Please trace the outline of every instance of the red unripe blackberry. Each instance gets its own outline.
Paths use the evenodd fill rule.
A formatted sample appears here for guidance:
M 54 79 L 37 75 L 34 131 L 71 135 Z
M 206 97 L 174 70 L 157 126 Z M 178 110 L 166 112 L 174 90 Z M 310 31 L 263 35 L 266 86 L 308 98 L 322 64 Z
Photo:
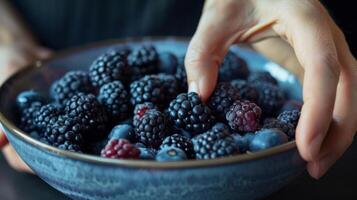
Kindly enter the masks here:
M 255 131 L 259 129 L 259 123 L 262 111 L 259 106 L 258 106 L 254 103 L 247 101 L 236 101 L 230 108 L 230 109 L 226 114 L 226 118 L 229 124 L 232 129 L 241 132 L 250 132 Z
M 111 139 L 106 145 L 104 149 L 102 149 L 101 153 L 101 157 L 117 159 L 138 159 L 140 155 L 140 151 L 135 145 L 131 144 L 128 140 L 124 139 Z

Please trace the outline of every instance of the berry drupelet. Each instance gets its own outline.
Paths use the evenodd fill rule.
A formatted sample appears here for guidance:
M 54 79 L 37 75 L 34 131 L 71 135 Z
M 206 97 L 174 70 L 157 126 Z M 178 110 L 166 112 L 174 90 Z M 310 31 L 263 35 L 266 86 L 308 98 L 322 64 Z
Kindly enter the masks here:
M 93 86 L 92 86 L 87 73 L 82 71 L 71 71 L 67 73 L 63 76 L 63 77 L 55 82 L 54 83 L 51 87 L 50 92 L 50 96 L 58 102 L 58 103 L 62 104 L 67 100 L 73 96 L 75 94 L 80 92 L 85 93 L 89 93 L 93 92 Z
M 99 88 L 104 85 L 113 81 L 118 80 L 125 82 L 127 81 L 130 74 L 129 68 L 127 62 L 127 53 L 128 53 L 126 49 L 111 49 L 96 59 L 91 65 L 89 69 L 89 76 L 91 81 L 93 85 Z
M 229 110 L 226 114 L 226 118 L 229 124 L 232 129 L 241 132 L 250 132 L 255 131 L 259 129 L 259 123 L 262 111 L 261 108 L 254 103 L 244 100 L 246 101 L 237 101 L 231 106 Z
M 144 76 L 148 74 L 153 74 L 157 72 L 158 68 L 159 57 L 155 47 L 151 45 L 146 45 L 134 50 L 129 54 L 127 59 L 130 70 L 132 74 L 132 75 L 131 79 L 134 81 L 139 79 Z
M 239 90 L 239 93 L 241 97 L 241 99 L 246 100 L 248 100 L 252 102 L 257 103 L 259 98 L 259 94 L 256 88 L 250 83 L 244 80 L 238 79 L 231 81 L 231 84 Z
M 230 83 L 224 82 L 217 84 L 216 88 L 210 98 L 208 105 L 212 110 L 216 117 L 217 116 L 219 120 L 224 121 L 225 117 L 225 113 L 229 110 L 230 106 L 236 101 L 240 99 L 240 97 L 239 90 L 235 87 L 233 87 Z
M 99 94 L 97 98 L 106 111 L 110 118 L 113 123 L 126 119 L 129 115 L 130 110 L 129 95 L 127 91 L 125 89 L 123 84 L 119 81 L 113 81 L 113 82 L 103 85 L 100 89 L 100 90 Z
M 83 126 L 86 133 L 83 137 L 87 140 L 93 141 L 104 137 L 107 129 L 106 124 L 107 126 L 108 120 L 107 115 L 104 109 L 97 100 L 94 95 L 90 94 L 78 93 L 66 102 L 65 108 L 65 113 L 71 118 L 75 119 Z
M 247 78 L 249 74 L 249 70 L 246 62 L 241 58 L 237 55 L 231 51 L 228 51 L 228 52 L 220 66 L 219 71 L 219 80 L 224 79 L 224 81 L 228 81 L 239 78 L 240 79 L 245 79 Z
M 176 134 L 166 137 L 160 146 L 160 149 L 163 149 L 167 147 L 175 147 L 180 149 L 184 151 L 188 158 L 192 159 L 195 158 L 195 154 L 192 142 L 190 139 L 178 134 Z
M 291 124 L 296 128 L 298 122 L 300 117 L 301 112 L 299 111 L 301 110 L 288 110 L 283 112 L 278 115 L 277 119 L 286 123 L 290 123 Z
M 168 110 L 169 116 L 173 122 L 176 127 L 181 128 L 193 134 L 198 134 L 208 130 L 212 125 L 214 121 L 214 117 L 211 110 L 207 105 L 203 104 L 199 97 L 197 93 L 190 92 L 192 93 L 183 93 L 179 95 L 171 102 Z
M 129 142 L 128 140 L 124 139 L 113 139 L 109 141 L 105 147 L 101 152 L 101 157 L 117 159 L 135 159 L 139 158 L 140 154 L 140 152 L 138 148 L 134 145 Z
M 164 114 L 157 110 L 147 110 L 140 119 L 139 117 L 135 124 L 135 128 L 136 136 L 137 140 L 145 145 L 150 148 L 155 148 L 159 147 L 162 142 L 164 138 L 166 133 L 167 127 L 166 119 Z

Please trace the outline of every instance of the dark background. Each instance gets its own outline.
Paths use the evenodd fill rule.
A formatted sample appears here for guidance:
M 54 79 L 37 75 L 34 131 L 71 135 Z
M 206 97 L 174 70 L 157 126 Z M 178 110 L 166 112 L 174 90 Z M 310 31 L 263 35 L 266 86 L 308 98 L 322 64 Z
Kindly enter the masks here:
M 147 1 L 139 1 L 133 0 L 127 1 L 106 0 L 102 2 L 90 0 L 45 0 L 13 0 L 14 4 L 44 45 L 57 49 L 80 45 L 84 43 L 92 42 L 97 40 L 130 36 L 159 35 L 171 35 L 192 36 L 199 18 L 203 0 L 172 1 L 164 0 L 155 0 L 157 6 L 154 6 Z M 326 199 L 357 199 L 357 194 L 355 190 L 355 181 L 357 177 L 357 142 L 355 142 L 347 152 L 321 180 L 317 181 L 310 178 L 306 173 L 281 190 L 266 200 L 275 200 Z M 62 200 L 68 199 L 34 176 L 16 172 L 9 168 L 0 154 L 0 200 Z M 351 50 L 356 56 L 357 48 L 357 27 L 354 1 L 347 1 L 325 0 L 324 3 L 337 23 L 343 30 L 350 45 Z M 117 20 L 128 14 L 136 20 Z M 114 14 L 108 15 L 104 10 L 114 10 Z M 172 8 L 162 17 L 162 10 Z

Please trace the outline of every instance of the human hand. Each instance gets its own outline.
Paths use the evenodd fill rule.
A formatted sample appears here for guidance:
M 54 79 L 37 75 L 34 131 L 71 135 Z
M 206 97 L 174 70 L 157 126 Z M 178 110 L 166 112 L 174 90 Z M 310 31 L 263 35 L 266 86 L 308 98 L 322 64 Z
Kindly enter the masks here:
M 0 43 L 0 84 L 2 84 L 8 77 L 14 73 L 37 59 L 45 58 L 49 56 L 51 52 L 47 49 L 37 46 L 30 42 L 27 43 L 23 42 L 17 42 L 15 43 Z M 2 131 L 0 129 L 0 147 L 4 155 L 10 166 L 19 171 L 28 172 L 32 172 L 30 168 L 25 164 L 17 154 L 11 145 L 8 145 L 6 138 Z
M 253 0 L 228 0 L 224 1 L 212 0 L 207 0 L 197 30 L 190 43 L 186 56 L 185 63 L 190 91 L 197 92 L 203 100 L 207 100 L 215 88 L 219 65 L 231 44 L 238 43 L 254 43 L 254 47 L 270 58 L 282 64 L 297 66 L 301 65 L 304 70 L 303 81 L 303 95 L 304 103 L 302 112 L 296 132 L 296 141 L 301 156 L 308 162 L 307 169 L 311 176 L 315 178 L 320 178 L 346 150 L 352 142 L 357 129 L 357 63 L 350 50 L 342 32 L 334 22 L 318 0 L 271 0 L 267 1 Z M 273 38 L 262 42 L 258 42 L 267 38 Z

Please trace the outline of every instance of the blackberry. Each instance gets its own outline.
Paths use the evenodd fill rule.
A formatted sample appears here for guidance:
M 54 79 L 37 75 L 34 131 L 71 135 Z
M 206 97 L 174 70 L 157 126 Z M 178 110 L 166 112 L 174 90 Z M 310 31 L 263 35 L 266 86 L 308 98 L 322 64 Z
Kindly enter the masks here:
M 248 100 L 252 102 L 257 103 L 259 98 L 259 94 L 256 88 L 248 82 L 244 80 L 238 79 L 231 81 L 231 83 L 234 87 L 238 88 L 241 99 L 246 100 Z
M 165 137 L 166 131 L 167 126 L 166 121 L 164 114 L 159 111 L 155 110 L 148 110 L 135 124 L 135 128 L 136 136 L 137 140 L 142 143 L 148 147 L 153 148 L 157 148 L 161 143 L 164 137 Z
M 148 74 L 153 74 L 157 71 L 159 58 L 158 60 L 158 54 L 155 47 L 151 45 L 146 45 L 148 46 L 143 46 L 131 52 L 128 56 L 128 64 L 132 73 L 132 80 L 137 80 L 144 76 Z
M 291 124 L 296 128 L 297 125 L 300 117 L 301 112 L 299 111 L 301 110 L 288 110 L 290 111 L 285 111 L 279 114 L 277 118 L 277 119 L 286 123 L 290 123 Z
M 40 94 L 37 92 L 33 90 L 22 91 L 17 97 L 16 100 L 17 108 L 18 106 L 19 110 L 23 110 L 30 107 L 32 103 L 37 102 L 39 102 L 43 104 L 46 102 L 45 98 Z
M 159 151 L 158 152 L 156 156 L 156 161 L 161 162 L 168 162 L 179 161 L 186 160 L 187 158 L 187 156 L 183 150 L 179 148 L 173 147 L 167 147 L 165 148 L 164 148 Z
M 130 84 L 131 102 L 133 105 L 142 104 L 140 103 L 150 102 L 158 106 L 162 105 L 165 100 L 164 86 L 163 86 L 161 81 L 157 77 L 148 75 Z
M 175 74 L 175 78 L 178 80 L 179 86 L 179 91 L 184 92 L 186 92 L 188 89 L 187 76 L 185 68 L 184 61 L 185 57 L 183 56 L 178 58 L 178 63 Z
M 262 82 L 267 83 L 274 84 L 272 85 L 277 85 L 278 83 L 276 79 L 268 72 L 263 71 L 253 72 L 248 78 L 248 81 L 252 83 Z
M 139 158 L 140 154 L 140 153 L 139 149 L 132 144 L 127 140 L 123 139 L 113 139 L 109 141 L 105 147 L 101 152 L 101 157 L 117 159 L 135 159 Z
M 52 84 L 50 91 L 50 96 L 58 102 L 62 104 L 65 101 L 70 98 L 75 94 L 80 92 L 85 93 L 89 93 L 93 92 L 93 86 L 92 86 L 87 73 L 82 71 L 71 71 L 67 73 L 63 76 L 63 77 Z
M 83 145 L 83 141 L 82 132 L 84 128 L 81 125 L 77 120 L 72 118 L 67 115 L 63 115 L 59 117 L 58 117 L 56 121 L 52 121 L 49 125 L 47 125 L 42 138 L 41 137 L 41 141 L 53 146 L 67 150 L 75 151 L 80 152 Z
M 34 121 L 36 125 L 36 127 L 39 131 L 43 131 L 48 125 L 52 123 L 52 121 L 56 121 L 59 116 L 60 116 L 61 112 L 61 110 L 56 105 L 52 104 L 48 104 L 43 106 L 36 112 Z
M 214 117 L 210 108 L 206 105 L 202 103 L 197 93 L 190 92 L 192 93 L 183 93 L 179 95 L 171 102 L 168 110 L 169 116 L 173 122 L 176 127 L 181 128 L 193 134 L 201 133 L 208 130 L 211 126 L 214 121 Z
M 223 133 L 225 135 L 229 135 L 231 134 L 230 129 L 226 124 L 221 123 L 217 123 L 211 128 L 211 132 L 212 131 L 216 133 L 221 133 L 219 134 Z
M 89 76 L 91 81 L 93 85 L 99 88 L 104 85 L 111 82 L 118 80 L 125 82 L 127 81 L 130 74 L 129 68 L 127 62 L 127 51 L 120 49 L 112 49 L 97 58 L 91 65 L 89 69 Z
M 195 158 L 195 154 L 192 142 L 191 141 L 191 140 L 183 136 L 178 134 L 174 134 L 174 135 L 166 137 L 162 143 L 160 147 L 160 149 L 163 149 L 167 147 L 175 147 L 180 149 L 184 151 L 188 158 L 192 159 Z
M 157 110 L 157 108 L 153 103 L 147 102 L 145 103 L 139 104 L 135 106 L 134 110 L 133 125 L 135 126 L 137 123 L 140 118 L 141 120 L 141 118 L 148 110 L 155 109 Z
M 223 83 L 219 83 L 211 96 L 208 104 L 212 110 L 216 117 L 217 116 L 222 122 L 225 118 L 225 114 L 229 109 L 230 107 L 235 101 L 240 99 L 239 90 L 235 87 L 233 87 L 230 83 L 224 82 Z
M 264 117 L 274 117 L 279 110 L 281 108 L 285 101 L 285 97 L 284 93 L 281 89 L 274 85 L 267 83 L 262 82 L 254 84 L 259 93 L 259 96 L 258 105 L 262 108 Z
M 229 81 L 235 79 L 239 78 L 240 79 L 245 79 L 247 78 L 249 74 L 249 70 L 246 62 L 241 58 L 237 55 L 231 51 L 228 51 L 227 55 L 226 55 L 221 64 L 219 70 L 219 80 Z
M 38 102 L 34 102 L 27 108 L 23 109 L 21 113 L 20 126 L 23 131 L 28 132 L 36 131 L 36 127 L 35 118 L 37 113 L 40 109 L 42 105 L 42 103 Z
M 264 124 L 262 128 L 264 129 L 268 129 L 275 128 L 280 130 L 286 134 L 289 138 L 289 139 L 293 139 L 295 136 L 295 129 L 293 124 L 287 123 L 286 122 L 275 119 L 274 120 L 270 120 L 266 123 Z
M 173 53 L 169 52 L 163 52 L 159 53 L 159 68 L 158 70 L 160 73 L 175 74 L 176 68 L 178 64 L 178 60 L 176 56 Z
M 226 118 L 229 124 L 232 129 L 241 132 L 250 132 L 255 131 L 259 129 L 259 123 L 262 111 L 261 108 L 254 103 L 244 100 L 246 101 L 237 101 L 231 106 L 229 111 L 226 114 Z
M 172 75 L 166 74 L 160 73 L 162 74 L 152 75 L 153 76 L 157 76 L 157 77 L 161 82 L 164 88 L 165 99 L 165 103 L 169 103 L 172 100 L 178 95 L 179 91 L 179 85 L 177 79 Z
M 196 159 L 212 159 L 221 157 L 228 156 L 238 153 L 239 151 L 238 147 L 235 142 L 233 138 L 223 129 L 213 129 L 209 131 L 199 135 L 193 138 L 194 150 L 196 154 Z
M 86 133 L 87 134 L 83 135 L 85 139 L 90 141 L 99 139 L 105 137 L 106 129 L 107 129 L 106 125 L 108 121 L 108 119 L 104 109 L 96 99 L 94 95 L 90 94 L 79 93 L 72 96 L 73 97 L 66 102 L 65 108 L 65 112 L 69 117 L 77 120 L 83 126 Z
M 129 115 L 130 108 L 129 97 L 128 93 L 125 89 L 123 84 L 119 81 L 113 81 L 113 82 L 103 85 L 100 89 L 99 96 L 97 97 L 99 102 L 100 102 L 106 111 L 113 123 L 126 119 Z

